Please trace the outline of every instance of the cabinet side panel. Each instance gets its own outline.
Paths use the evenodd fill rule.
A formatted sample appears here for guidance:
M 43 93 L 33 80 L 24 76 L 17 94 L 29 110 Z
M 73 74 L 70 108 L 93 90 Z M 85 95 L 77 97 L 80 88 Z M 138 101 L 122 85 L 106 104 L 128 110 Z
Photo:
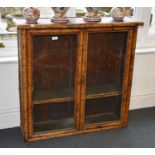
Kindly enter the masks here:
M 18 30 L 18 57 L 19 61 L 18 59 L 19 67 L 19 87 L 20 103 L 20 117 L 21 123 L 20 123 L 24 138 L 26 141 L 28 138 L 28 132 L 27 115 L 27 80 L 26 65 L 26 61 L 27 63 L 26 58 L 26 30 Z
M 128 65 L 126 73 L 123 75 L 126 77 L 125 84 L 124 84 L 126 88 L 125 90 L 126 96 L 125 94 L 124 101 L 125 103 L 123 109 L 123 126 L 126 127 L 128 122 L 128 113 L 129 109 L 130 97 L 131 93 L 132 81 L 133 71 L 134 63 L 135 51 L 136 45 L 137 35 L 137 31 L 138 27 L 134 27 L 131 33 L 133 34 L 131 35 L 130 35 L 128 43 L 132 45 L 130 45 L 127 47 L 131 47 L 128 52 L 129 52 L 129 57 L 127 61 Z

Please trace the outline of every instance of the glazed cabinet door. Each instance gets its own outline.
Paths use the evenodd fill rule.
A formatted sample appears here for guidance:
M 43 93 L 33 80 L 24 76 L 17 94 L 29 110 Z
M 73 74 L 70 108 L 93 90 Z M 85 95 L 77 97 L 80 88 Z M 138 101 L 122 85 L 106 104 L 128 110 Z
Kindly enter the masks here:
M 80 80 L 79 72 L 80 74 L 81 54 L 81 41 L 82 35 L 79 30 L 33 30 L 28 32 L 28 46 L 30 47 L 28 51 L 28 62 L 27 62 L 29 66 L 28 71 L 29 86 L 28 90 L 29 96 L 29 118 L 30 124 L 29 129 L 31 134 L 35 134 L 48 131 L 55 132 L 64 132 L 68 130 L 78 130 L 78 126 L 79 120 L 78 116 L 79 96 L 79 87 L 78 83 Z
M 82 126 L 85 128 L 91 128 L 91 126 L 99 124 L 99 125 L 108 123 L 117 122 L 119 123 L 123 117 L 123 109 L 127 106 L 125 102 L 125 97 L 127 94 L 126 88 L 128 87 L 125 82 L 128 77 L 127 70 L 129 69 L 129 65 L 131 49 L 131 43 L 130 41 L 132 37 L 132 31 L 120 29 L 121 30 L 107 30 L 107 31 L 100 29 L 89 30 L 85 32 L 86 39 L 87 45 L 85 49 L 86 54 L 85 65 L 83 66 L 86 73 L 85 76 L 85 83 L 83 87 L 85 91 L 84 96 L 85 99 L 83 103 L 83 120 L 84 122 Z

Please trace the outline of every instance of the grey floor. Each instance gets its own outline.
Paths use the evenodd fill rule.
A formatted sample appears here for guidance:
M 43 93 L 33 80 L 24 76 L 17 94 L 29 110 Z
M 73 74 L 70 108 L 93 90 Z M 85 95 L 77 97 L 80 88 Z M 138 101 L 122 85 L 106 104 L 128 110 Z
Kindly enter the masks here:
M 154 148 L 155 146 L 155 107 L 153 108 L 143 109 L 130 111 L 129 116 L 129 123 L 127 128 L 115 129 L 111 129 L 113 130 L 99 132 L 91 133 L 83 135 L 79 135 L 66 137 L 35 142 L 27 144 L 23 142 L 22 136 L 20 130 L 20 128 L 14 128 L 2 130 L 0 130 L 0 147 L 3 148 L 9 148 L 7 147 L 16 148 L 30 148 L 34 147 L 36 148 L 40 147 L 45 148 L 143 148 L 150 147 Z

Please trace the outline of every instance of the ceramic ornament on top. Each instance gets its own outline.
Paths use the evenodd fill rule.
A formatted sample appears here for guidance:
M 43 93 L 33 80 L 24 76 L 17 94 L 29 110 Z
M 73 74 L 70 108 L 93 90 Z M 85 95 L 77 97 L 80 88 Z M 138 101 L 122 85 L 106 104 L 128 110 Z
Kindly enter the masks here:
M 28 8 L 24 8 L 23 13 L 25 20 L 26 18 L 27 23 L 33 24 L 37 23 L 38 20 L 40 16 L 40 12 L 38 8 L 32 7 L 26 7 Z
M 54 17 L 52 17 L 51 21 L 57 23 L 68 23 L 69 21 L 68 17 L 66 16 L 67 10 L 68 12 L 69 7 L 52 7 L 52 8 L 54 12 Z
M 86 7 L 86 8 L 88 15 L 84 17 L 84 21 L 89 22 L 100 22 L 101 20 L 101 18 L 98 13 L 99 13 L 100 7 Z

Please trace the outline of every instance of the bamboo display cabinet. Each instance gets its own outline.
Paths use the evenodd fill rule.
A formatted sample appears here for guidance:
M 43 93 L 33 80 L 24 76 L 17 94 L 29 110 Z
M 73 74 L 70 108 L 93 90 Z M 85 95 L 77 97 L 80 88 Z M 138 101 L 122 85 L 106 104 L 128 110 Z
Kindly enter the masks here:
M 89 132 L 115 128 L 126 127 L 128 119 L 128 113 L 132 79 L 133 66 L 136 42 L 136 38 L 138 26 L 142 26 L 143 22 L 137 22 L 127 18 L 122 22 L 115 22 L 110 18 L 103 18 L 101 23 L 85 23 L 82 18 L 71 18 L 69 24 L 54 24 L 50 22 L 50 19 L 39 19 L 38 24 L 26 24 L 25 19 L 14 19 L 18 29 L 19 64 L 19 83 L 21 118 L 21 127 L 25 141 L 32 141 L 63 136 L 76 134 L 80 134 Z

